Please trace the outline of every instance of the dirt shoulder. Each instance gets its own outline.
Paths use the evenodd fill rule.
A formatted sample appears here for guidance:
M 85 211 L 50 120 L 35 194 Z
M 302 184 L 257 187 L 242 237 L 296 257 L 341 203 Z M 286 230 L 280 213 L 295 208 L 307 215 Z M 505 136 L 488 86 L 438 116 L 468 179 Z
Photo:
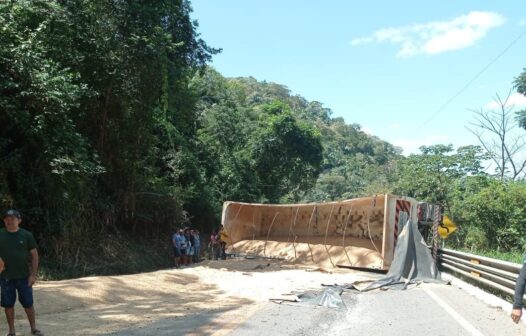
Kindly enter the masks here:
M 160 271 L 133 275 L 93 277 L 70 280 L 38 283 L 35 288 L 36 305 L 40 327 L 48 335 L 224 335 L 241 323 L 271 298 L 292 291 L 319 287 L 323 284 L 344 283 L 369 278 L 369 274 L 337 269 L 329 273 L 324 270 L 272 260 L 261 259 L 255 260 L 233 259 L 224 261 L 206 261 L 188 268 Z M 17 306 L 17 329 L 19 335 L 29 335 L 28 328 L 21 307 Z M 0 324 L 0 334 L 6 329 L 5 324 Z

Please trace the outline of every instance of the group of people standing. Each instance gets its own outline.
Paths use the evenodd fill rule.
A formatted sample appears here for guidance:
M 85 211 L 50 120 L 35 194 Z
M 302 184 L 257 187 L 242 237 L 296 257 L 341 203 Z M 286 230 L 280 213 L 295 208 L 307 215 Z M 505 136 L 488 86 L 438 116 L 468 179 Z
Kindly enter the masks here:
M 211 254 L 212 259 L 215 260 L 222 259 L 226 259 L 226 248 L 228 236 L 223 226 L 224 225 L 220 225 L 219 229 L 213 232 L 210 237 L 209 247 Z
M 175 262 L 175 266 L 179 267 L 193 263 L 201 262 L 201 255 L 200 257 L 201 247 L 201 243 L 199 231 L 192 229 L 186 228 L 184 229 L 180 229 L 175 232 L 172 238 L 173 249 L 174 253 Z
M 176 230 L 172 237 L 172 241 L 175 263 L 175 267 L 180 268 L 178 267 L 189 265 L 192 263 L 197 263 L 201 261 L 201 239 L 199 231 L 194 229 L 185 228 Z M 218 229 L 212 232 L 208 246 L 210 253 L 210 258 L 214 260 L 222 259 L 226 259 L 226 248 L 228 236 L 222 224 Z

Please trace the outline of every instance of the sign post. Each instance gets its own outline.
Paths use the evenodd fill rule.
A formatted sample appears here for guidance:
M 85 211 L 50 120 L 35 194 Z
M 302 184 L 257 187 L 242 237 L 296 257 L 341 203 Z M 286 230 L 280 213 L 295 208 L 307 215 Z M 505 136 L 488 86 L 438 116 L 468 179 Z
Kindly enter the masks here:
M 442 223 L 439 225 L 438 229 L 438 233 L 442 239 L 445 239 L 451 234 L 457 230 L 457 226 L 448 216 L 444 216 Z
M 438 239 L 439 234 L 438 233 L 439 227 L 441 224 L 441 218 L 442 220 L 441 211 L 441 207 L 437 205 L 435 208 L 433 227 L 432 234 L 433 232 L 432 249 L 432 256 L 436 263 L 437 259 L 438 249 L 439 244 Z

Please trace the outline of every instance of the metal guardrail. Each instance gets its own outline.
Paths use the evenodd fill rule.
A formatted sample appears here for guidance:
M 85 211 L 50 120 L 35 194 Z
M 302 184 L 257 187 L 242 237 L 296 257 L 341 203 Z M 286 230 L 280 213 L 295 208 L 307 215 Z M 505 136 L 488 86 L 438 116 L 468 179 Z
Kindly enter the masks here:
M 499 260 L 497 259 L 446 249 L 439 249 L 439 259 L 441 266 L 445 269 L 467 277 L 481 284 L 492 288 L 506 294 L 514 295 L 516 281 L 523 265 Z

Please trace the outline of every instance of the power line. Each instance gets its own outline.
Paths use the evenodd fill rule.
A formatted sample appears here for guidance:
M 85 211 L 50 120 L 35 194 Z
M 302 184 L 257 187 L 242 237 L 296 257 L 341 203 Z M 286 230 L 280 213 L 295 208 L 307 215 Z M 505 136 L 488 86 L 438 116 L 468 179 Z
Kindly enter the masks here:
M 418 132 L 431 121 L 448 106 L 459 96 L 474 82 L 489 68 L 495 63 L 510 49 L 523 37 L 526 35 L 526 30 L 525 30 L 517 37 L 501 52 L 494 58 L 480 71 L 470 80 L 455 94 L 448 100 L 438 109 L 425 121 L 417 128 L 413 134 L 415 134 Z

